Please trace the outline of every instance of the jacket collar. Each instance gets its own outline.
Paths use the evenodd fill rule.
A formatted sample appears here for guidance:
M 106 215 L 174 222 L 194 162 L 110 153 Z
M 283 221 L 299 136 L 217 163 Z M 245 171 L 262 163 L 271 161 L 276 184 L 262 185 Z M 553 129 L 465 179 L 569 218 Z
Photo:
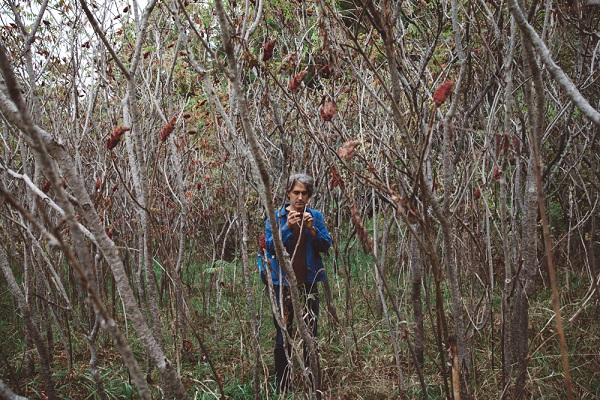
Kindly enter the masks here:
M 278 209 L 276 213 L 278 217 L 279 217 L 283 216 L 287 214 L 287 209 L 286 209 L 289 205 L 291 203 L 287 202 L 279 209 Z

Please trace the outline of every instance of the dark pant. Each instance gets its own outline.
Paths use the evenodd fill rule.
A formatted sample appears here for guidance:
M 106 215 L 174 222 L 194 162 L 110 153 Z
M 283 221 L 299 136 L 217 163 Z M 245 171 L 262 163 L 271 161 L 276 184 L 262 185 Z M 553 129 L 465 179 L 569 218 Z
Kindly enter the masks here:
M 276 383 L 278 392 L 285 392 L 289 387 L 291 366 L 288 363 L 284 347 L 284 339 L 282 330 L 274 317 L 276 332 L 276 339 L 274 353 Z M 300 299 L 303 304 L 304 321 L 307 325 L 312 338 L 317 336 L 317 325 L 319 309 L 319 295 L 316 283 L 311 285 L 306 284 L 299 287 Z M 288 334 L 292 337 L 294 336 L 292 330 L 294 315 L 289 287 L 285 286 L 282 288 L 283 300 L 280 302 L 280 286 L 274 286 L 278 310 L 280 313 L 283 306 L 283 322 L 285 323 Z M 304 358 L 305 366 L 309 367 L 309 359 L 306 345 L 304 345 Z M 287 352 L 291 359 L 291 345 L 288 343 Z

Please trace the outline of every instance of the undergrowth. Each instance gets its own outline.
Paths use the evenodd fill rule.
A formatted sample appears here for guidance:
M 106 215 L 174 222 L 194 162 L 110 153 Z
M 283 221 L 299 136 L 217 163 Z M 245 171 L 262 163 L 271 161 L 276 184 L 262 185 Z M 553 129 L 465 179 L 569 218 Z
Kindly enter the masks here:
M 412 332 L 409 275 L 404 269 L 386 271 L 401 312 L 401 320 L 390 310 L 390 316 L 400 341 L 401 377 L 398 372 L 387 324 L 377 316 L 377 302 L 372 265 L 368 258 L 358 257 L 350 264 L 350 308 L 346 307 L 346 277 L 341 267 L 337 274 L 328 266 L 332 294 L 340 325 L 336 326 L 327 311 L 322 286 L 318 342 L 325 399 L 374 399 L 425 398 L 403 332 Z M 240 264 L 232 262 L 220 271 L 212 270 L 202 273 L 198 266 L 188 266 L 184 281 L 189 284 L 191 306 L 196 316 L 194 329 L 203 339 L 229 399 L 254 399 L 253 373 L 255 366 L 251 336 L 252 330 Z M 574 391 L 578 399 L 600 398 L 600 331 L 598 305 L 594 297 L 583 304 L 589 289 L 589 277 L 570 272 L 569 286 L 561 289 L 561 303 Z M 561 399 L 565 397 L 563 371 L 549 292 L 540 282 L 530 301 L 530 323 L 529 364 L 525 398 L 538 399 Z M 0 311 L 0 375 L 4 383 L 20 394 L 33 398 L 42 398 L 42 382 L 38 375 L 28 378 L 22 320 L 14 312 L 15 304 L 3 281 L 0 296 L 2 303 Z M 473 397 L 479 400 L 499 398 L 502 390 L 501 349 L 501 313 L 499 302 L 495 301 L 491 319 L 479 329 L 470 329 L 468 333 L 473 366 L 469 384 Z M 97 388 L 88 368 L 89 354 L 83 331 L 72 325 L 73 370 L 69 372 L 63 344 L 54 334 L 53 376 L 59 395 L 71 399 L 98 399 Z M 193 350 L 187 353 L 175 352 L 182 344 L 172 342 L 176 327 L 171 314 L 164 314 L 164 328 L 167 352 L 179 371 L 191 397 L 197 399 L 218 399 L 219 391 L 215 378 L 190 329 L 186 335 L 193 343 Z M 267 293 L 257 273 L 252 272 L 252 291 L 258 318 L 260 349 L 259 375 L 262 399 L 275 399 L 272 361 L 274 329 Z M 137 395 L 118 353 L 104 332 L 98 340 L 98 365 L 106 393 L 113 399 L 136 399 Z M 442 372 L 448 372 L 448 365 L 442 365 L 430 318 L 435 315 L 434 294 L 431 286 L 431 315 L 424 302 L 426 339 L 425 360 L 422 370 L 428 399 L 445 399 Z M 146 371 L 146 358 L 131 326 L 125 327 L 119 306 L 115 318 L 127 336 L 141 366 Z M 304 398 L 299 371 L 295 367 L 295 383 L 297 390 L 283 398 Z M 149 378 L 154 397 L 159 397 L 156 370 L 150 369 Z M 215 314 L 217 286 L 220 290 L 219 313 Z M 449 314 L 449 295 L 444 291 L 445 311 Z M 212 293 L 201 297 L 201 288 L 208 288 Z M 559 281 L 565 279 L 559 272 Z M 502 296 L 498 288 L 496 297 Z

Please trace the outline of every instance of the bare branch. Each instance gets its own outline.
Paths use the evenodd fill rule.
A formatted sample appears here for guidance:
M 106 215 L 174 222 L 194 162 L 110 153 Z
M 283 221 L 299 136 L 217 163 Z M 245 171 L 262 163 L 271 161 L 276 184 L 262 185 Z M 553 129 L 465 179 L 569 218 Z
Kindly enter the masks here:
M 575 85 L 559 66 L 553 60 L 549 50 L 532 26 L 528 23 L 519 5 L 516 0 L 508 0 L 510 10 L 515 20 L 521 31 L 532 44 L 543 62 L 546 66 L 550 74 L 554 79 L 588 119 L 592 121 L 595 125 L 600 126 L 600 113 L 590 105 L 588 101 L 581 94 Z

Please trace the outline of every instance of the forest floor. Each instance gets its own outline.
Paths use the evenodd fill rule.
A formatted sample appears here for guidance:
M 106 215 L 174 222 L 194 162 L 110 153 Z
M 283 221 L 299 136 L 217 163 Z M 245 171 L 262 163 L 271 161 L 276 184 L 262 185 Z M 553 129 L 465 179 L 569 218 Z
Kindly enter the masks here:
M 330 273 L 330 286 L 339 324 L 335 324 L 332 315 L 328 313 L 322 286 L 318 341 L 325 399 L 370 399 L 425 398 L 405 340 L 401 336 L 411 329 L 410 283 L 401 271 L 392 285 L 396 292 L 401 318 L 396 315 L 389 316 L 399 338 L 401 370 L 397 368 L 389 329 L 385 317 L 378 317 L 376 292 L 369 269 L 357 267 L 352 273 L 349 296 L 346 296 L 346 281 L 343 274 Z M 215 287 L 208 286 L 210 295 L 201 296 L 200 276 L 191 276 L 187 283 L 191 290 L 190 301 L 196 312 L 196 333 L 202 336 L 228 399 L 254 399 L 253 376 L 255 364 L 250 334 L 252 329 L 241 273 L 224 273 L 216 314 Z M 597 296 L 584 301 L 589 294 L 589 277 L 571 273 L 559 275 L 561 302 L 574 392 L 577 399 L 600 399 L 600 328 Z M 541 277 L 530 301 L 530 329 L 529 364 L 525 395 L 529 399 L 565 399 L 566 395 L 559 343 L 548 289 Z M 472 354 L 472 371 L 470 383 L 473 399 L 500 399 L 502 377 L 501 316 L 499 301 L 494 300 L 492 314 L 478 312 L 471 316 L 481 327 L 477 330 L 470 329 L 467 336 Z M 0 284 L 0 358 L 0 375 L 5 383 L 18 393 L 34 399 L 43 397 L 41 380 L 37 374 L 32 378 L 27 377 L 26 358 L 23 325 L 3 280 Z M 55 330 L 53 336 L 53 376 L 59 395 L 71 399 L 99 399 L 89 368 L 89 352 L 81 329 L 85 323 L 71 321 L 72 370 L 68 371 L 64 342 Z M 217 399 L 219 391 L 213 373 L 193 334 L 188 334 L 188 349 L 177 353 L 172 341 L 165 344 L 166 348 L 176 366 L 191 397 L 197 399 Z M 252 285 L 258 317 L 260 348 L 259 375 L 262 399 L 277 398 L 273 386 L 273 356 L 274 328 L 267 293 L 259 278 L 254 275 Z M 138 398 L 119 355 L 106 334 L 102 334 L 98 341 L 100 371 L 107 394 L 112 399 Z M 442 363 L 432 328 L 431 316 L 435 316 L 435 305 L 425 302 L 425 362 L 422 368 L 428 399 L 444 399 L 445 394 Z M 117 317 L 144 369 L 146 359 L 135 337 L 133 327 L 125 324 L 116 307 Z M 173 337 L 177 324 L 170 312 L 164 314 L 165 338 Z M 285 398 L 304 398 L 301 378 L 296 364 L 295 373 L 296 390 Z M 475 310 L 473 295 L 465 301 L 466 310 Z M 150 382 L 157 382 L 156 371 L 150 370 Z

